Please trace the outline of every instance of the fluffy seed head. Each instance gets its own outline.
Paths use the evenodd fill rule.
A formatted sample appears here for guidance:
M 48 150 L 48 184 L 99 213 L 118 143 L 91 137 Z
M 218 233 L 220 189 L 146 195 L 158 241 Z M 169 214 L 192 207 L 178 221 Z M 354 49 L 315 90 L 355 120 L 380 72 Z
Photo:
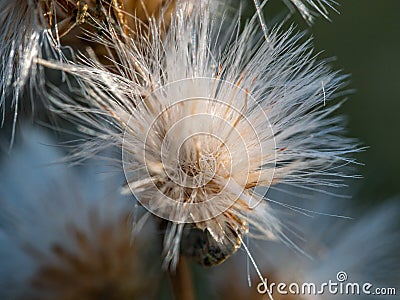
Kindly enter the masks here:
M 337 168 L 352 161 L 346 156 L 354 150 L 353 141 L 342 137 L 342 118 L 329 116 L 338 106 L 327 105 L 343 84 L 343 77 L 334 72 L 323 62 L 318 62 L 312 52 L 310 41 L 302 42 L 302 35 L 294 34 L 292 29 L 283 34 L 271 33 L 266 42 L 256 23 L 250 22 L 241 33 L 229 20 L 211 13 L 208 1 L 189 7 L 182 3 L 173 15 L 168 33 L 164 39 L 159 34 L 159 26 L 155 22 L 150 28 L 152 39 L 122 43 L 113 32 L 109 32 L 117 55 L 115 59 L 119 75 L 112 74 L 92 60 L 85 65 L 61 66 L 50 65 L 67 70 L 79 77 L 87 92 L 83 100 L 90 108 L 83 107 L 67 97 L 54 98 L 53 103 L 86 127 L 85 132 L 94 135 L 89 143 L 73 155 L 80 158 L 89 156 L 109 146 L 122 147 L 122 161 L 128 184 L 122 191 L 132 193 L 152 213 L 170 221 L 164 241 L 166 263 L 176 264 L 181 240 L 188 225 L 203 231 L 218 245 L 224 254 L 240 246 L 241 236 L 246 233 L 265 239 L 276 238 L 287 240 L 281 224 L 273 210 L 264 200 L 265 191 L 277 182 L 307 187 L 311 184 L 335 186 L 342 175 Z

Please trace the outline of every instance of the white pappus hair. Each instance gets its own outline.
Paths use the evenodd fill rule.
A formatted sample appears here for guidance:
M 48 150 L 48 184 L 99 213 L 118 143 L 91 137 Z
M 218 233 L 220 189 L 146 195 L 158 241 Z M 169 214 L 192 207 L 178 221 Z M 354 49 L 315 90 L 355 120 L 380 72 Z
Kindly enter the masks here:
M 298 10 L 305 21 L 311 24 L 313 23 L 316 15 L 320 15 L 329 20 L 329 13 L 328 9 L 330 8 L 336 12 L 339 12 L 335 9 L 335 5 L 338 3 L 334 0 L 283 0 L 290 8 L 290 4 L 294 5 Z
M 45 14 L 51 14 L 55 8 L 52 0 L 41 0 L 37 1 L 29 0 L 16 0 L 14 1 L 0 1 L 0 26 L 1 30 L 0 35 L 0 109 L 2 113 L 1 124 L 4 124 L 6 111 L 10 109 L 14 113 L 11 118 L 12 128 L 11 144 L 13 144 L 16 123 L 18 114 L 20 110 L 20 98 L 23 93 L 24 87 L 29 83 L 29 88 L 31 93 L 38 85 L 42 84 L 41 79 L 35 76 L 38 70 L 38 66 L 34 60 L 42 55 L 43 48 L 55 52 L 58 44 L 47 27 Z
M 330 105 L 331 100 L 340 95 L 345 76 L 341 76 L 314 55 L 310 40 L 304 41 L 303 34 L 295 34 L 293 28 L 281 34 L 277 28 L 265 39 L 256 22 L 249 22 L 239 34 L 239 21 L 232 25 L 231 18 L 214 16 L 207 0 L 188 7 L 181 2 L 172 18 L 169 29 L 165 37 L 159 31 L 159 24 L 151 23 L 149 36 L 122 42 L 113 31 L 107 31 L 111 39 L 102 41 L 115 50 L 114 74 L 94 60 L 84 59 L 82 64 L 61 65 L 49 62 L 41 62 L 48 66 L 65 70 L 77 76 L 85 88 L 84 97 L 72 99 L 59 92 L 51 99 L 57 110 L 71 120 L 78 123 L 90 137 L 87 143 L 71 155 L 75 159 L 87 158 L 110 146 L 121 148 L 123 153 L 122 161 L 128 184 L 122 192 L 132 193 L 150 212 L 169 221 L 164 242 L 166 265 L 176 266 L 183 238 L 187 226 L 203 232 L 219 254 L 210 254 L 210 249 L 193 250 L 195 256 L 204 256 L 203 264 L 210 265 L 222 261 L 241 244 L 243 234 L 263 239 L 278 239 L 291 244 L 285 233 L 283 222 L 255 188 L 268 187 L 279 182 L 311 189 L 315 185 L 340 186 L 340 180 L 347 175 L 340 168 L 354 161 L 348 155 L 357 150 L 353 140 L 343 137 L 343 117 L 331 115 L 341 104 Z
M 290 10 L 290 16 L 294 13 L 296 8 L 299 11 L 302 17 L 309 25 L 313 24 L 316 16 L 320 15 L 326 19 L 330 21 L 329 14 L 329 8 L 338 13 L 340 12 L 334 7 L 339 4 L 334 0 L 282 0 Z M 267 4 L 268 0 L 258 1 L 260 0 L 253 0 L 257 12 L 257 16 L 260 22 L 262 28 L 265 33 L 267 32 L 267 25 L 264 19 L 263 12 L 263 7 Z

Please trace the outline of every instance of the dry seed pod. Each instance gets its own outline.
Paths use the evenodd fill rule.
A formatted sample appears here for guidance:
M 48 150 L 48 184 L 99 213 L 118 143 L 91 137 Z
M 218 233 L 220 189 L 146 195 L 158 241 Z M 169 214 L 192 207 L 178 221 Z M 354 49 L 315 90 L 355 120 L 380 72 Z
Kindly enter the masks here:
M 238 250 L 241 246 L 242 242 L 242 234 L 248 232 L 248 226 L 244 223 L 241 229 L 235 230 L 228 227 L 221 241 L 216 241 L 206 229 L 204 230 L 192 225 L 187 225 L 184 229 L 182 235 L 181 250 L 181 254 L 190 258 L 200 264 L 208 267 L 218 265 L 222 263 Z

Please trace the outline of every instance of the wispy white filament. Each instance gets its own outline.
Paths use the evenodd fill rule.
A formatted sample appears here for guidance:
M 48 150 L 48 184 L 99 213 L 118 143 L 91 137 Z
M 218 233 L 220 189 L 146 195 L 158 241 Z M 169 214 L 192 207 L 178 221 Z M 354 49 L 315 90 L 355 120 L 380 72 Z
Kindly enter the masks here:
M 294 5 L 298 10 L 302 16 L 309 24 L 313 23 L 316 15 L 320 15 L 329 20 L 329 13 L 328 9 L 332 9 L 336 12 L 339 12 L 335 9 L 335 5 L 338 3 L 334 0 L 283 0 L 289 5 Z
M 33 83 L 27 87 L 32 92 L 35 86 L 40 84 L 40 79 L 34 76 L 37 70 L 37 66 L 34 60 L 41 55 L 43 46 L 55 45 L 51 35 L 43 25 L 44 19 L 42 15 L 41 6 L 45 1 L 21 0 L 13 1 L 0 1 L 0 109 L 2 112 L 1 120 L 3 125 L 5 118 L 5 111 L 11 109 L 13 116 L 11 117 L 12 125 L 11 146 L 13 143 L 16 123 L 18 114 L 20 107 L 21 96 L 27 83 Z M 47 0 L 49 7 L 53 7 L 50 4 L 53 0 Z

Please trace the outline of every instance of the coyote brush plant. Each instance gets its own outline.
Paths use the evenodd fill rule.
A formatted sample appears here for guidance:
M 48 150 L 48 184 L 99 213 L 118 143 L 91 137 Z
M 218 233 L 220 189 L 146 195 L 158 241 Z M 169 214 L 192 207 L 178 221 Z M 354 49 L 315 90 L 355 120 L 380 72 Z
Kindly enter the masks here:
M 52 98 L 53 105 L 62 115 L 74 122 L 89 136 L 87 143 L 72 153 L 72 159 L 85 159 L 109 147 L 122 148 L 122 163 L 128 183 L 121 192 L 134 194 L 140 203 L 155 215 L 167 220 L 164 247 L 165 266 L 175 267 L 178 261 L 180 250 L 195 233 L 199 235 L 199 244 L 184 247 L 183 253 L 192 257 L 204 265 L 213 265 L 223 261 L 243 244 L 242 236 L 247 235 L 262 239 L 277 239 L 294 246 L 285 232 L 287 227 L 257 188 L 274 186 L 277 182 L 309 189 L 317 186 L 341 186 L 341 179 L 348 176 L 340 168 L 354 161 L 348 155 L 357 150 L 353 140 L 343 137 L 343 117 L 331 115 L 341 104 L 330 104 L 339 96 L 346 77 L 334 71 L 314 55 L 310 40 L 290 29 L 286 33 L 278 29 L 272 31 L 266 40 L 256 21 L 249 22 L 239 34 L 239 21 L 234 26 L 229 18 L 218 17 L 211 12 L 210 4 L 206 1 L 188 7 L 182 2 L 172 17 L 169 30 L 164 39 L 158 38 L 160 24 L 150 23 L 151 39 L 143 35 L 141 40 L 122 42 L 111 29 L 103 43 L 114 47 L 119 74 L 111 73 L 94 59 L 82 58 L 81 63 L 61 64 L 46 61 L 42 64 L 72 73 L 81 81 L 82 97 L 72 99 L 58 91 Z

